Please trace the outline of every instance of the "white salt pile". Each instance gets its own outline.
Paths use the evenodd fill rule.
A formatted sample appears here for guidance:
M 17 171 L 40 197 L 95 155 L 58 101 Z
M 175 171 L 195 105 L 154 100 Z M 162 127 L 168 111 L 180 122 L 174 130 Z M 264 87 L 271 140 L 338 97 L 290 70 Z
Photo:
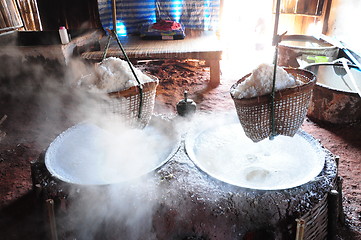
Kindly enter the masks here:
M 100 80 L 97 83 L 97 87 L 104 90 L 108 92 L 112 92 L 126 89 L 137 85 L 137 82 L 127 62 L 118 58 L 114 57 L 110 57 L 103 60 L 96 69 L 96 74 Z M 144 83 L 154 81 L 153 79 L 143 73 L 138 69 L 134 67 L 134 70 L 140 83 Z
M 274 65 L 268 64 L 260 64 L 257 68 L 253 70 L 251 75 L 242 82 L 237 85 L 236 87 L 231 89 L 231 93 L 233 97 L 239 99 L 246 98 L 250 98 L 264 95 L 272 93 Z M 288 74 L 282 67 L 277 66 L 276 73 L 275 90 L 277 91 L 288 88 L 303 84 L 300 80 L 295 79 L 292 75 Z
M 121 91 L 129 88 L 138 85 L 134 75 L 133 74 L 127 61 L 114 57 L 110 57 L 104 59 L 101 63 L 96 66 L 95 70 L 95 74 L 82 79 L 80 84 L 89 86 L 90 89 L 94 90 L 98 90 L 109 93 L 112 92 Z M 134 67 L 133 68 L 140 83 L 145 83 L 155 81 L 155 80 L 151 78 L 140 70 Z

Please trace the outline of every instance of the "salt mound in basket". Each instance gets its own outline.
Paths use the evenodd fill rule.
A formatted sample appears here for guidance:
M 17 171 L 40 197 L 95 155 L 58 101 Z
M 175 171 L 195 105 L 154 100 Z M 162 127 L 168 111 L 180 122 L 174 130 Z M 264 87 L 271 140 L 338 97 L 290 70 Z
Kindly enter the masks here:
M 238 117 L 247 137 L 256 142 L 260 141 L 270 136 L 272 132 L 271 119 L 271 108 L 272 104 L 271 95 L 273 83 L 273 76 L 274 66 L 269 64 L 262 64 L 231 86 L 230 92 L 231 96 L 234 101 Z M 276 70 L 275 93 L 274 107 L 275 129 L 277 135 L 294 136 L 304 120 L 311 98 L 314 85 L 316 81 L 315 75 L 311 72 L 303 69 L 283 68 L 277 66 Z
M 105 59 L 95 67 L 95 72 L 91 77 L 86 79 L 85 85 L 89 87 L 91 92 L 96 93 L 107 94 L 101 100 L 99 105 L 103 113 L 116 119 L 120 118 L 132 127 L 143 128 L 148 124 L 153 113 L 156 92 L 156 88 L 159 82 L 157 78 L 145 74 L 139 69 L 133 67 L 135 73 L 142 87 L 142 91 L 135 77 L 129 66 L 128 62 L 115 57 L 110 57 Z

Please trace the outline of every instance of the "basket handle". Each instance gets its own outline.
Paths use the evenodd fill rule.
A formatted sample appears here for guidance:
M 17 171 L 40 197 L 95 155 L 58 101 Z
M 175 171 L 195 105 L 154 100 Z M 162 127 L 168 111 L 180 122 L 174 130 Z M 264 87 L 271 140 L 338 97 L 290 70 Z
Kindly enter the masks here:
M 138 84 L 138 85 L 142 85 L 139 80 L 134 70 L 134 68 L 130 61 L 130 60 L 127 55 L 116 33 L 114 30 L 106 29 L 108 31 L 109 35 L 108 41 L 106 47 L 104 51 L 103 59 L 101 60 L 104 60 L 106 56 L 107 52 L 109 48 L 110 42 L 111 37 L 113 36 L 116 40 L 116 41 L 124 56 Z
M 115 38 L 118 45 L 121 50 L 122 53 L 125 58 L 138 85 L 137 86 L 137 87 L 139 90 L 140 99 L 139 103 L 138 120 L 139 118 L 140 120 L 143 107 L 143 85 L 139 80 L 137 75 L 135 72 L 134 68 L 123 47 L 119 39 L 115 30 L 111 30 L 107 28 L 106 30 L 108 31 L 109 35 L 107 43 L 103 54 L 102 61 L 105 59 L 110 45 L 111 38 L 113 37 Z

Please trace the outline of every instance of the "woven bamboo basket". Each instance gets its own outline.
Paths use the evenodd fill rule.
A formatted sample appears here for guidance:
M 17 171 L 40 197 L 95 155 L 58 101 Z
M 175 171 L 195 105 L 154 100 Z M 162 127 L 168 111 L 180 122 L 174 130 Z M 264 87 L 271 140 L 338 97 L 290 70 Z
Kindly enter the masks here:
M 142 94 L 140 91 L 139 86 L 134 86 L 122 91 L 112 92 L 108 93 L 108 98 L 102 100 L 99 105 L 102 112 L 113 119 L 120 119 L 126 123 L 131 127 L 138 128 L 144 128 L 149 122 L 153 113 L 154 106 L 156 94 L 156 89 L 158 85 L 158 80 L 153 77 L 154 81 L 141 84 L 143 85 Z
M 274 108 L 275 130 L 277 135 L 294 136 L 304 120 L 311 98 L 314 85 L 316 81 L 316 76 L 311 72 L 303 69 L 283 68 L 295 78 L 303 82 L 304 84 L 275 92 Z M 249 98 L 238 99 L 233 97 L 231 93 L 231 96 L 234 101 L 238 117 L 247 137 L 257 142 L 269 137 L 272 131 L 271 122 L 271 94 Z M 251 75 L 251 73 L 241 79 L 231 87 L 231 89 L 236 87 L 239 83 L 243 81 Z

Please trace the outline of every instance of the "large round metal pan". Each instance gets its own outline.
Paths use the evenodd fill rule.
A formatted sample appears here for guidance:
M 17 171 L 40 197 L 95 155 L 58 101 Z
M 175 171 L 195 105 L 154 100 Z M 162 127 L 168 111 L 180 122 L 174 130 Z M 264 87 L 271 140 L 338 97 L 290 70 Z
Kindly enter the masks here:
M 153 121 L 144 129 L 124 129 L 121 131 L 110 131 L 89 123 L 82 123 L 74 126 L 59 135 L 49 146 L 45 154 L 45 164 L 48 171 L 55 177 L 65 182 L 76 184 L 89 185 L 100 185 L 116 183 L 127 181 L 141 176 L 158 168 L 167 162 L 179 147 L 179 141 L 178 136 L 169 125 L 170 123 L 165 120 Z
M 299 130 L 294 137 L 278 136 L 273 140 L 266 139 L 259 142 L 255 143 L 246 137 L 241 125 L 233 116 L 229 116 L 222 121 L 216 121 L 203 128 L 197 128 L 192 134 L 188 134 L 186 141 L 186 147 L 187 153 L 196 165 L 204 172 L 217 179 L 230 184 L 245 188 L 263 190 L 277 190 L 293 188 L 304 184 L 316 178 L 323 168 L 325 163 L 326 153 L 320 144 L 310 135 L 303 131 Z

